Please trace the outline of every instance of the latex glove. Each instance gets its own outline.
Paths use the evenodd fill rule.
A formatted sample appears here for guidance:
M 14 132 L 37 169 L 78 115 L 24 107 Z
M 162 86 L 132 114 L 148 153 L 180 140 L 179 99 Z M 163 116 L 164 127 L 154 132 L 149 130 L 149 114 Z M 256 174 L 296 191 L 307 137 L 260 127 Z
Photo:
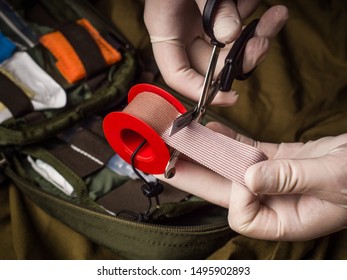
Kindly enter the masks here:
M 213 203 L 229 208 L 228 220 L 232 229 L 246 236 L 266 240 L 302 241 L 312 239 L 338 231 L 347 227 L 347 134 L 334 137 L 328 137 L 305 143 L 285 143 L 281 144 L 261 143 L 245 137 L 218 123 L 211 123 L 210 128 L 240 141 L 256 147 L 268 155 L 269 160 L 255 164 L 248 169 L 245 175 L 246 187 L 234 182 L 232 182 L 201 166 L 188 161 L 179 160 L 176 167 L 176 174 L 173 178 L 166 181 L 174 186 L 201 197 Z
M 212 50 L 210 39 L 205 34 L 202 27 L 202 13 L 206 0 L 146 0 L 145 7 L 144 19 L 152 41 L 153 50 L 157 64 L 166 83 L 178 92 L 195 101 L 199 98 L 205 74 Z M 269 47 L 269 39 L 273 38 L 283 26 L 288 16 L 287 8 L 283 6 L 273 6 L 262 16 L 255 33 L 255 37 L 249 41 L 246 48 L 243 69 L 245 73 L 251 71 L 264 57 Z M 229 43 L 235 40 L 241 31 L 241 20 L 246 18 L 258 5 L 261 0 L 239 0 L 237 8 L 232 0 L 222 0 L 215 16 L 214 34 L 220 42 Z M 220 105 L 232 105 L 237 99 L 236 92 L 225 94 L 218 94 L 213 103 Z M 220 71 L 224 63 L 224 59 L 231 46 L 230 44 L 221 51 L 216 73 Z

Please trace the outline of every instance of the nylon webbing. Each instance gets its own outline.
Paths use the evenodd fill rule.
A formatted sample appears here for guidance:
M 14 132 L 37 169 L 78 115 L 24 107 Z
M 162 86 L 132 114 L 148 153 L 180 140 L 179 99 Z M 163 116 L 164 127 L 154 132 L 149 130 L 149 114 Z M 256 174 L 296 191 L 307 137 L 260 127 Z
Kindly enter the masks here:
M 34 111 L 34 109 L 30 99 L 23 91 L 23 90 L 12 81 L 5 75 L 0 71 L 0 90 L 1 88 L 0 100 L 8 109 L 12 113 L 13 117 L 18 117 L 23 116 L 26 114 Z
M 66 143 L 62 142 L 55 142 L 54 145 L 46 145 L 45 148 L 52 154 L 80 177 L 84 178 L 90 175 L 99 170 L 104 166 L 103 163 L 98 160 L 91 157 L 84 151 L 75 146 L 72 146 Z
M 221 134 L 213 131 L 195 121 L 172 136 L 169 136 L 170 129 L 173 122 L 179 114 L 177 110 L 167 101 L 158 95 L 144 92 L 137 95 L 129 105 L 123 111 L 136 117 L 142 120 L 152 127 L 162 138 L 167 145 L 179 151 L 194 160 L 224 177 L 244 185 L 244 175 L 249 166 L 261 161 L 268 160 L 267 156 L 261 151 L 249 145 L 245 144 Z
M 47 145 L 46 148 L 48 150 L 77 174 L 81 177 L 84 178 L 101 169 L 110 159 L 114 154 L 113 150 L 109 146 L 105 140 L 96 134 L 85 129 L 79 129 L 78 131 L 74 131 L 72 135 L 62 133 L 57 136 L 61 140 L 53 145 Z
M 104 69 L 107 65 L 105 60 L 101 53 L 99 48 L 95 41 L 89 32 L 85 28 L 80 25 L 76 23 L 69 23 L 59 28 L 60 32 L 66 37 L 71 45 L 78 55 L 84 66 L 88 77 L 93 75 L 99 72 Z

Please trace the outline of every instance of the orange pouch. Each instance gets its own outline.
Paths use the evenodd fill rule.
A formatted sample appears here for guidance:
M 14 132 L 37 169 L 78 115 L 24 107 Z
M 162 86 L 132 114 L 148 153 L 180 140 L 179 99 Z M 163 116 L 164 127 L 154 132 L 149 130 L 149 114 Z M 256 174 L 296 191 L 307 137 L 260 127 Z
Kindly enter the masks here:
M 50 51 L 57 61 L 56 62 L 56 66 L 64 77 L 69 83 L 74 83 L 84 78 L 93 76 L 99 73 L 109 66 L 121 60 L 121 56 L 120 52 L 113 48 L 86 19 L 81 19 L 74 23 L 70 23 L 63 26 L 57 31 L 52 32 L 42 36 L 40 39 L 41 44 Z

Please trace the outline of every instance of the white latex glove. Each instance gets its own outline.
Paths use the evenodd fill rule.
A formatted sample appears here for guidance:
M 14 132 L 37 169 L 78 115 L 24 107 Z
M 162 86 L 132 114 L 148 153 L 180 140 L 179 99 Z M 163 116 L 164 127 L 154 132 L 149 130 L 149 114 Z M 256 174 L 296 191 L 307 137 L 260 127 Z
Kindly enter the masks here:
M 248 169 L 245 175 L 246 187 L 234 182 L 232 182 L 201 166 L 185 160 L 179 160 L 176 166 L 176 175 L 171 179 L 159 178 L 181 189 L 201 197 L 213 203 L 229 208 L 228 220 L 231 228 L 243 235 L 259 239 L 268 240 L 300 241 L 312 239 L 338 231 L 347 227 L 347 134 L 334 137 L 326 137 L 318 140 L 305 143 L 290 143 L 274 144 L 257 142 L 236 133 L 230 129 L 218 123 L 212 123 L 208 126 L 216 131 L 243 142 L 256 147 L 268 155 L 269 160 L 255 164 Z
M 144 17 L 146 26 L 150 35 L 156 61 L 163 77 L 168 85 L 180 93 L 193 100 L 198 100 L 202 87 L 205 74 L 212 50 L 210 39 L 205 34 L 202 27 L 202 14 L 206 0 L 146 0 Z M 243 69 L 245 73 L 251 71 L 264 57 L 269 47 L 269 40 L 275 36 L 283 26 L 288 16 L 287 8 L 283 6 L 273 6 L 262 16 L 255 33 L 255 37 L 248 42 L 245 52 Z M 237 8 L 232 0 L 222 0 L 215 16 L 214 34 L 220 42 L 229 43 L 234 41 L 242 30 L 241 20 L 247 18 L 258 6 L 260 0 L 239 0 Z M 237 98 L 236 92 L 225 94 L 218 94 L 213 103 L 217 105 L 230 105 L 236 102 Z M 230 49 L 231 43 L 221 51 L 216 73 L 220 71 L 224 63 L 224 59 Z

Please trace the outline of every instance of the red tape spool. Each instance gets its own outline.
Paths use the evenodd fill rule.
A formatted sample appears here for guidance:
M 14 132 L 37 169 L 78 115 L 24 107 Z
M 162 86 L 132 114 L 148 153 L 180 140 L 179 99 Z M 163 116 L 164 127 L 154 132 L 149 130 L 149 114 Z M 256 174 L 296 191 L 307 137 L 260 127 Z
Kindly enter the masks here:
M 151 174 L 162 174 L 165 170 L 167 164 L 170 158 L 170 153 L 167 146 L 158 133 L 149 125 L 140 119 L 132 115 L 125 112 L 112 112 L 106 116 L 103 122 L 103 129 L 106 138 L 112 148 L 122 159 L 131 164 L 131 157 L 138 146 L 146 139 L 146 143 L 136 155 L 135 164 L 136 168 L 144 172 Z M 131 103 L 137 95 L 141 93 L 156 94 L 163 98 L 176 108 L 178 112 L 182 114 L 186 112 L 185 108 L 177 99 L 161 88 L 148 84 L 138 84 L 131 88 L 128 95 L 128 103 Z

